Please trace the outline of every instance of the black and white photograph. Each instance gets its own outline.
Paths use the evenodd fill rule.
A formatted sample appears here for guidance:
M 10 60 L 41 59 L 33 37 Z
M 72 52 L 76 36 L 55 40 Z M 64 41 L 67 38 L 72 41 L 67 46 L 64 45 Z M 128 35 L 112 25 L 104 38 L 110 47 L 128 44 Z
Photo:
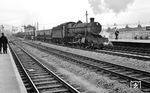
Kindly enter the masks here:
M 150 93 L 150 0 L 0 0 L 0 93 Z

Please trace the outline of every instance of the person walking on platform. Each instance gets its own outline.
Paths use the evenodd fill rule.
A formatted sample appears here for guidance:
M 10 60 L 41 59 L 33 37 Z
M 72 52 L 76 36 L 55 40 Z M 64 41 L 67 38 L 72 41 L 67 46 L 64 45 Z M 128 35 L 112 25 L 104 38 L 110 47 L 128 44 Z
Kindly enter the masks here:
M 119 31 L 117 29 L 115 32 L 116 39 L 115 37 L 116 41 L 118 39 Z
M 3 53 L 6 54 L 7 52 L 7 47 L 8 41 L 6 35 L 5 37 L 3 32 L 2 34 L 1 41 L 2 41 Z

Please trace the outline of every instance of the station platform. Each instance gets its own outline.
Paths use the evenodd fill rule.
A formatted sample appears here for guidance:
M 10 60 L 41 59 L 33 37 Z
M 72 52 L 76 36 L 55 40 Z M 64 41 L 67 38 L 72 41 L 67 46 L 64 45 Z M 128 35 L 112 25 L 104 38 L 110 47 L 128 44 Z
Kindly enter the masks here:
M 114 46 L 118 46 L 129 47 L 137 47 L 135 48 L 139 47 L 138 48 L 150 49 L 150 40 L 141 40 L 127 39 L 116 39 L 118 40 L 114 39 L 110 39 L 110 40 Z
M 15 63 L 13 59 L 10 51 L 8 47 L 8 53 L 6 54 L 0 54 L 0 93 L 27 93 L 26 89 L 24 85 L 17 69 Z
M 125 42 L 138 43 L 150 43 L 150 40 L 141 40 L 129 39 L 116 39 L 118 40 L 114 39 L 110 39 L 110 41 L 115 42 Z

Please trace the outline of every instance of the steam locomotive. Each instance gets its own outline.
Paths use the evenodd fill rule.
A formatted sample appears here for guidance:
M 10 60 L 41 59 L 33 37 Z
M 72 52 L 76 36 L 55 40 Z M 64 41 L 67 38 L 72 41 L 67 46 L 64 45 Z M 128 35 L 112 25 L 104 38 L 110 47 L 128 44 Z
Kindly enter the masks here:
M 96 48 L 101 49 L 105 47 L 112 47 L 112 43 L 108 40 L 109 39 L 98 34 L 101 32 L 102 28 L 101 24 L 97 22 L 94 22 L 94 18 L 91 18 L 90 21 L 90 23 L 83 23 L 80 21 L 76 22 L 78 23 L 72 22 L 68 22 L 64 23 L 52 28 L 53 29 L 41 30 L 36 31 L 36 37 L 34 31 L 26 31 L 26 37 L 30 38 L 31 36 L 35 36 L 36 40 L 45 41 L 50 41 L 56 43 L 70 45 L 78 46 L 86 48 Z

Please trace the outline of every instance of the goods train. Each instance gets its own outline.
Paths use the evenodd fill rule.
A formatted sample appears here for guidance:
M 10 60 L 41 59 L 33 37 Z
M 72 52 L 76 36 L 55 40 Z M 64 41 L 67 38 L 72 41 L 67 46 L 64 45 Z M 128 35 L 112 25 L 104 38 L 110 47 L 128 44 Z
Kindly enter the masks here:
M 70 45 L 78 46 L 86 48 L 96 48 L 101 49 L 105 47 L 112 47 L 112 43 L 106 38 L 98 34 L 101 32 L 102 28 L 101 24 L 97 22 L 94 22 L 94 18 L 91 18 L 89 23 L 83 23 L 80 21 L 76 22 L 78 23 L 72 22 L 68 22 L 64 23 L 52 28 L 53 29 L 41 30 L 36 31 L 36 35 L 35 35 L 35 31 L 26 31 L 26 38 L 30 38 L 31 40 L 31 36 L 35 36 L 36 39 L 36 40 L 45 41 L 50 41 L 56 43 Z

